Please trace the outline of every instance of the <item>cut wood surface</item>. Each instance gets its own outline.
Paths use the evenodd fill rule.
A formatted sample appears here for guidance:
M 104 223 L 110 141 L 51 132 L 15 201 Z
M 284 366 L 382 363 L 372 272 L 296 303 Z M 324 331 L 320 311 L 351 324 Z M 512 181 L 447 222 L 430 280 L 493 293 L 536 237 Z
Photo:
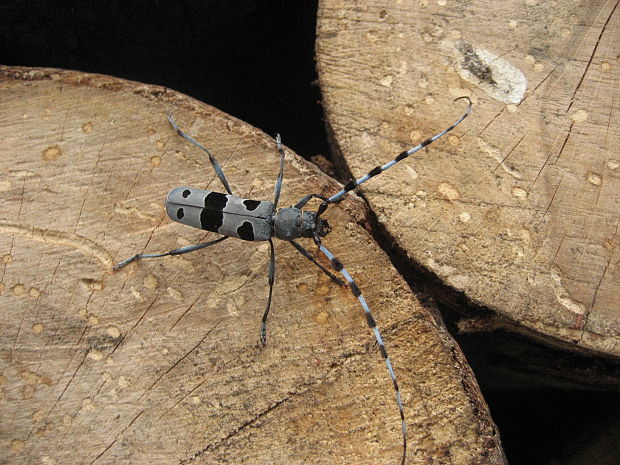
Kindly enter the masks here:
M 539 2 L 535 1 L 410 2 L 321 0 L 319 8 L 317 50 L 319 77 L 326 116 L 335 143 L 356 178 L 452 124 L 464 110 L 465 104 L 452 99 L 466 95 L 474 101 L 473 112 L 453 133 L 419 152 L 411 159 L 363 185 L 362 192 L 388 233 L 412 261 L 436 274 L 444 283 L 534 336 L 578 351 L 620 355 L 620 93 L 620 10 L 618 2 L 596 1 Z
M 259 348 L 259 324 L 267 297 L 268 244 L 232 240 L 192 254 L 137 262 L 113 273 L 113 264 L 137 252 L 159 252 L 217 237 L 170 221 L 163 210 L 163 198 L 172 187 L 184 185 L 222 190 L 205 154 L 179 137 L 166 121 L 166 111 L 172 111 L 181 127 L 211 148 L 222 164 L 235 194 L 256 199 L 272 199 L 279 158 L 274 140 L 258 130 L 211 107 L 164 88 L 125 81 L 106 76 L 56 70 L 1 67 L 0 72 L 0 250 L 2 277 L 0 287 L 0 463 L 117 464 L 225 463 L 246 464 L 400 464 L 401 444 L 400 424 L 392 386 L 357 299 L 345 288 L 340 288 L 286 243 L 277 241 L 278 269 L 266 348 Z M 466 464 L 504 464 L 498 434 L 472 375 L 458 347 L 416 299 L 385 256 L 358 222 L 365 221 L 364 202 L 352 196 L 325 214 L 334 230 L 324 241 L 355 276 L 382 330 L 401 385 L 409 428 L 409 463 Z M 336 193 L 338 184 L 287 150 L 282 205 L 291 205 L 308 192 Z

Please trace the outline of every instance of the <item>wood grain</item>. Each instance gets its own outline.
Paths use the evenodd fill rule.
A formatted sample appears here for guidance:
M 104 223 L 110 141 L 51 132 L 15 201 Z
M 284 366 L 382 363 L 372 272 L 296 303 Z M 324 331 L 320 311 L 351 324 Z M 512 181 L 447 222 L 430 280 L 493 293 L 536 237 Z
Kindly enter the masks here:
M 258 130 L 211 107 L 164 88 L 72 71 L 1 67 L 0 72 L 0 271 L 0 440 L 3 463 L 125 464 L 216 463 L 257 464 L 398 464 L 401 451 L 400 425 L 391 384 L 356 299 L 346 290 L 336 286 L 285 242 L 277 242 L 278 269 L 266 348 L 259 349 L 259 325 L 267 294 L 268 245 L 233 240 L 193 254 L 135 263 L 115 273 L 111 265 L 139 251 L 155 252 L 214 238 L 213 234 L 185 227 L 167 219 L 162 204 L 167 191 L 178 185 L 220 188 L 205 155 L 177 136 L 166 121 L 166 111 L 172 111 L 181 127 L 213 149 L 224 167 L 234 192 L 250 198 L 271 199 L 279 160 L 273 139 Z M 357 279 L 382 329 L 401 384 L 410 433 L 409 463 L 504 464 L 497 431 L 461 352 L 441 326 L 424 310 L 383 253 L 359 224 L 365 220 L 364 203 L 353 196 L 325 214 L 336 231 L 324 240 Z M 340 186 L 288 150 L 281 205 L 289 205 L 308 192 L 330 193 Z
M 616 1 L 540 2 L 536 1 L 408 2 L 321 0 L 318 19 L 317 62 L 327 118 L 336 145 L 353 175 L 357 177 L 453 123 L 465 106 L 451 100 L 466 94 L 474 101 L 473 114 L 449 136 L 428 147 L 413 160 L 362 186 L 364 195 L 393 240 L 415 264 L 430 270 L 451 288 L 500 316 L 503 321 L 546 341 L 578 351 L 620 356 L 620 156 L 620 96 L 618 92 L 620 80 L 620 10 Z

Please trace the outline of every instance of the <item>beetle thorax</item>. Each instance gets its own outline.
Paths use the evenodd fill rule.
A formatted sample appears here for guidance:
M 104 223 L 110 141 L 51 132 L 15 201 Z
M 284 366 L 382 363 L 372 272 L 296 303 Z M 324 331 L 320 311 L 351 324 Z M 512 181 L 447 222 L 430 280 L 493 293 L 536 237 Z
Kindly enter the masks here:
M 309 212 L 293 207 L 282 208 L 277 210 L 273 218 L 273 235 L 278 238 L 284 240 L 291 240 L 297 238 L 312 238 L 316 233 L 320 237 L 325 237 L 331 230 L 326 220 L 317 217 L 316 212 Z

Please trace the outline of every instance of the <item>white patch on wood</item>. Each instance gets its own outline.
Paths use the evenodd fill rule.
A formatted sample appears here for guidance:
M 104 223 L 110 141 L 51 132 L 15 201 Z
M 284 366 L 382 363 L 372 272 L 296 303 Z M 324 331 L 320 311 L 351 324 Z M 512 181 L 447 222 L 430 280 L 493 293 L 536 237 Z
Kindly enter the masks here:
M 432 258 L 429 258 L 427 264 L 428 268 L 435 272 L 439 276 L 443 277 L 450 285 L 457 289 L 463 289 L 469 286 L 471 279 L 469 276 L 459 273 L 457 273 L 457 269 L 451 266 L 438 263 Z
M 161 163 L 162 161 L 161 156 L 157 155 L 151 157 L 150 160 L 152 167 L 158 167 Z
M 412 179 L 417 179 L 419 175 L 417 171 L 412 167 L 408 165 L 406 165 L 405 168 L 411 180 Z
M 373 147 L 374 145 L 374 141 L 372 137 L 365 131 L 364 131 L 360 137 L 359 141 L 362 147 L 367 148 Z
M 104 356 L 103 353 L 95 349 L 91 349 L 88 353 L 88 358 L 94 360 L 94 361 L 98 361 L 102 360 Z
M 26 290 L 25 286 L 22 284 L 17 284 L 11 288 L 13 296 L 20 296 L 25 294 Z
M 576 122 L 582 122 L 586 120 L 588 116 L 588 112 L 582 109 L 580 109 L 571 114 L 571 119 Z
M 31 298 L 36 299 L 40 297 L 41 293 L 42 292 L 38 289 L 34 287 L 30 288 L 28 293 Z
M 329 314 L 327 311 L 323 310 L 314 316 L 314 320 L 316 323 L 321 325 L 326 323 L 327 322 L 329 318 Z
M 562 284 L 561 280 L 561 276 L 557 273 L 552 273 L 551 276 L 555 284 L 554 289 L 554 293 L 558 302 L 565 308 L 575 314 L 580 315 L 584 315 L 586 312 L 586 308 L 583 304 L 572 299 Z
M 588 172 L 587 175 L 587 179 L 589 183 L 596 186 L 600 186 L 602 182 L 601 176 L 599 174 L 592 172 Z
M 175 300 L 182 300 L 183 298 L 183 296 L 181 292 L 175 288 L 171 287 L 168 287 L 167 290 L 168 296 L 169 296 Z
M 399 65 L 398 72 L 400 74 L 406 74 L 409 70 L 408 64 L 406 60 L 401 60 Z
M 461 141 L 459 137 L 454 135 L 450 136 L 448 136 L 448 142 L 451 146 L 456 147 L 460 145 L 461 143 Z
M 93 402 L 92 398 L 87 397 L 82 400 L 81 405 L 82 410 L 87 411 L 91 411 L 95 410 L 94 402 Z
M 111 337 L 115 339 L 117 338 L 121 335 L 121 331 L 120 330 L 117 326 L 111 325 L 106 328 L 106 333 Z
M 451 46 L 456 62 L 456 68 L 460 76 L 467 81 L 477 86 L 494 99 L 506 103 L 519 103 L 523 99 L 527 85 L 527 80 L 521 71 L 503 58 L 485 49 L 477 47 L 465 41 L 451 42 Z
M 144 299 L 142 295 L 139 291 L 139 290 L 134 287 L 134 286 L 130 286 L 130 291 L 134 298 L 139 301 L 144 301 Z M 132 264 L 128 265 L 131 266 Z
M 417 130 L 413 130 L 409 133 L 409 137 L 413 144 L 417 145 L 417 142 L 418 144 L 422 137 L 422 136 L 421 132 Z
M 158 281 L 156 276 L 152 274 L 147 276 L 146 276 L 143 281 L 143 286 L 147 289 L 153 290 L 157 288 L 158 284 Z
M 512 244 L 512 248 L 513 254 L 517 256 L 518 258 L 522 258 L 524 255 L 524 248 L 516 244 Z
M 57 160 L 62 154 L 61 148 L 60 147 L 56 145 L 57 146 L 51 146 L 45 149 L 42 153 L 43 160 L 47 162 L 51 162 Z
M 234 317 L 238 315 L 239 313 L 238 308 L 235 301 L 232 299 L 228 299 L 225 304 L 226 308 L 227 311 L 229 315 Z
M 387 76 L 380 80 L 380 84 L 385 87 L 391 87 L 393 81 L 393 77 L 391 76 Z
M 118 380 L 117 382 L 119 387 L 124 389 L 130 386 L 131 385 L 131 381 L 130 379 L 125 377 L 126 376 L 119 376 Z
M 520 230 L 519 233 L 521 240 L 527 244 L 529 244 L 531 241 L 531 233 L 526 229 L 524 228 Z
M 467 212 L 462 212 L 458 217 L 460 222 L 467 223 L 471 220 L 471 214 Z
M 440 193 L 448 200 L 452 201 L 460 199 L 460 194 L 454 186 L 447 182 L 442 182 L 444 183 L 439 184 L 438 189 L 439 193 Z

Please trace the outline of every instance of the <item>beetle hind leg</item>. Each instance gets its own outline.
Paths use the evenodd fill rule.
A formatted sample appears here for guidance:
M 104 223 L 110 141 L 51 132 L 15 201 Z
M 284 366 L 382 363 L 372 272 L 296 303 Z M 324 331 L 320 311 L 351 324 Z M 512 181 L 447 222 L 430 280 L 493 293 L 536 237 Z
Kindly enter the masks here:
M 224 236 L 215 240 L 204 243 L 195 244 L 175 249 L 164 253 L 144 254 L 137 254 L 122 261 L 112 267 L 116 271 L 139 259 L 150 258 L 157 258 L 172 255 L 179 255 L 188 253 L 217 244 L 230 237 L 228 236 Z

